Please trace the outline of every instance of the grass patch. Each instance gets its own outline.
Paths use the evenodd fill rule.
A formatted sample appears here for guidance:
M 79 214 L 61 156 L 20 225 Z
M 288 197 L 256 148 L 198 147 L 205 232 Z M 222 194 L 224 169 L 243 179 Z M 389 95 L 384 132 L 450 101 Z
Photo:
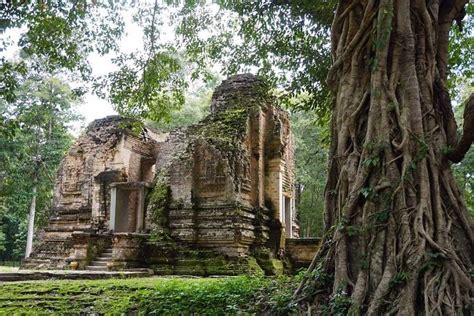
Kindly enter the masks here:
M 37 281 L 6 283 L 0 285 L 0 314 L 44 314 L 48 313 L 63 314 L 88 314 L 92 313 L 105 314 L 125 314 L 188 315 L 259 314 L 264 311 L 283 312 L 289 308 L 288 304 L 293 290 L 296 285 L 296 279 L 287 277 L 272 278 L 241 276 L 221 278 L 168 278 L 160 277 L 129 279 Z

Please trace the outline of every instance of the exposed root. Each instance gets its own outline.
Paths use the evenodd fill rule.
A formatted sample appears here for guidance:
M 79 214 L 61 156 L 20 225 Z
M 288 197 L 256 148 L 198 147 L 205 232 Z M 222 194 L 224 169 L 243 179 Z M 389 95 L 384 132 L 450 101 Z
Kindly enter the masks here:
M 430 2 L 420 0 L 340 1 L 333 24 L 333 47 L 334 63 L 327 79 L 334 89 L 335 105 L 332 120 L 332 141 L 328 180 L 325 196 L 325 223 L 327 230 L 322 247 L 313 261 L 306 276 L 294 295 L 294 300 L 299 303 L 303 310 L 318 314 L 324 311 L 332 313 L 409 315 L 422 312 L 431 315 L 461 314 L 473 308 L 474 241 L 472 227 L 462 196 L 455 183 L 445 151 L 450 145 L 455 145 L 448 159 L 464 155 L 467 143 L 472 143 L 474 132 L 474 105 L 466 105 L 467 128 L 460 142 L 453 143 L 451 137 L 454 117 L 446 90 L 446 66 L 449 28 L 454 19 L 460 15 L 466 0 Z

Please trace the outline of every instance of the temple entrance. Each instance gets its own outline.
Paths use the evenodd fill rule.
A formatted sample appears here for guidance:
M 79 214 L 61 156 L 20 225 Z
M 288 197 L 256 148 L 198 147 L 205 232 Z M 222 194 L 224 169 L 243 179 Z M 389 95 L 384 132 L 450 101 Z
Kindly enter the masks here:
M 110 225 L 109 227 L 112 232 L 142 232 L 145 228 L 145 195 L 147 190 L 150 186 L 150 184 L 146 182 L 122 182 L 118 183 L 111 183 L 111 188 Z
M 108 170 L 100 172 L 96 177 L 95 175 L 92 188 L 94 198 L 91 198 L 92 210 L 92 219 L 98 228 L 102 229 L 110 225 L 109 223 L 110 217 L 110 205 L 111 199 L 110 192 L 111 194 L 110 185 L 111 183 L 124 181 L 126 178 L 125 174 L 121 171 L 117 170 Z
M 128 232 L 128 220 L 129 198 L 129 193 L 126 191 L 115 187 L 111 189 L 111 199 L 112 203 L 111 206 L 111 210 L 110 229 L 115 232 Z

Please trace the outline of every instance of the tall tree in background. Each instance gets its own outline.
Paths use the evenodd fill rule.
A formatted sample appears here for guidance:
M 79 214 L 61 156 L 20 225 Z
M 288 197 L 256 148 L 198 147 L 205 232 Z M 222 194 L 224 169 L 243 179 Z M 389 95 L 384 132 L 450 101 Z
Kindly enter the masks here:
M 205 85 L 199 87 L 192 92 L 186 93 L 185 101 L 182 107 L 177 110 L 171 112 L 168 118 L 157 121 L 150 120 L 145 123 L 149 127 L 155 128 L 162 132 L 168 132 L 174 129 L 187 126 L 198 123 L 200 121 L 210 113 L 210 108 L 212 93 L 218 82 L 217 78 L 209 82 Z
M 295 112 L 291 111 L 290 115 L 292 130 L 295 140 L 295 156 L 297 188 L 296 201 L 297 214 L 300 231 L 300 237 L 319 237 L 323 235 L 324 231 L 323 213 L 324 207 L 324 189 L 327 176 L 328 132 L 328 124 L 322 126 L 317 123 L 319 120 L 315 113 L 300 111 Z
M 53 181 L 57 167 L 65 152 L 71 143 L 72 139 L 68 129 L 71 122 L 78 119 L 73 113 L 73 107 L 78 102 L 77 98 L 70 88 L 59 80 L 54 78 L 36 76 L 27 80 L 20 86 L 15 103 L 0 103 L 0 114 L 11 127 L 10 132 L 15 132 L 14 137 L 1 138 L 0 155 L 1 172 L 0 177 L 0 230 L 4 236 L 3 244 L 4 252 L 0 251 L 0 259 L 7 260 L 17 260 L 22 257 L 25 247 L 27 230 L 33 238 L 33 227 L 35 223 L 43 224 L 48 216 L 47 210 L 51 202 Z

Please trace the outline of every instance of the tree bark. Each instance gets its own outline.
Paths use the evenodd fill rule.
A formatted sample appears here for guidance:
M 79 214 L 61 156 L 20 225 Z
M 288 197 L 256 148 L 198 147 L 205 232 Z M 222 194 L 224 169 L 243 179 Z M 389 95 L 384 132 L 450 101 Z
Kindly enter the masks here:
M 297 302 L 311 302 L 318 312 L 378 315 L 385 314 L 415 315 L 421 313 L 428 315 L 458 315 L 473 309 L 473 284 L 471 275 L 474 267 L 474 237 L 472 227 L 463 198 L 450 170 L 449 148 L 458 148 L 458 143 L 452 134 L 454 117 L 447 90 L 447 64 L 449 31 L 454 20 L 462 17 L 467 0 L 445 1 L 399 0 L 340 1 L 332 24 L 332 43 L 333 65 L 328 78 L 335 96 L 332 120 L 332 141 L 329 160 L 329 175 L 325 195 L 325 237 L 308 275 L 293 296 Z M 471 146 L 464 143 L 463 152 Z
M 448 157 L 452 162 L 457 163 L 463 160 L 465 155 L 468 151 L 474 141 L 474 94 L 472 94 L 467 101 L 466 100 L 463 118 L 464 123 L 462 136 L 459 141 L 456 143 L 451 152 L 449 152 Z
M 32 195 L 29 214 L 28 221 L 27 243 L 26 244 L 25 258 L 26 258 L 30 257 L 32 250 L 34 227 L 36 208 L 36 207 L 37 186 L 35 182 L 34 185 L 32 189 Z

